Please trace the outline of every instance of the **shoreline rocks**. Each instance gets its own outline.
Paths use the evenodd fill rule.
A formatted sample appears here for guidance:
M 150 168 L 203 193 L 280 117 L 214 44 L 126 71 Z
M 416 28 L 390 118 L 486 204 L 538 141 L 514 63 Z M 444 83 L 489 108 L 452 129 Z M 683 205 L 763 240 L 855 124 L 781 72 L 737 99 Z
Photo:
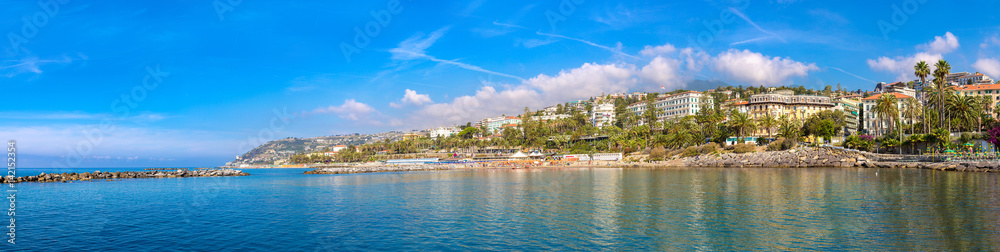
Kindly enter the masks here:
M 408 165 L 404 166 L 372 166 L 350 167 L 342 167 L 320 168 L 304 172 L 303 174 L 341 174 L 364 173 L 390 172 L 407 171 L 419 171 L 442 170 L 451 170 L 451 168 L 438 165 Z
M 145 178 L 166 178 L 189 177 L 208 177 L 231 176 L 246 176 L 251 175 L 240 170 L 230 169 L 183 170 L 178 170 L 172 171 L 163 171 L 163 170 L 149 171 L 102 172 L 101 171 L 78 173 L 42 173 L 35 176 L 13 177 L 0 177 L 0 183 L 44 182 L 57 182 L 80 181 L 124 179 Z
M 885 160 L 905 160 L 914 156 L 887 154 L 879 154 L 843 149 L 827 147 L 810 147 L 806 148 L 798 148 L 790 150 L 739 154 L 732 153 L 703 155 L 681 159 L 676 165 L 692 167 L 712 167 L 745 168 L 757 167 L 778 168 L 849 168 L 853 167 L 864 168 L 891 168 L 914 169 L 929 169 L 947 171 L 987 172 L 1000 172 L 1000 161 L 964 161 L 928 162 L 912 161 L 908 162 L 896 161 L 881 161 Z

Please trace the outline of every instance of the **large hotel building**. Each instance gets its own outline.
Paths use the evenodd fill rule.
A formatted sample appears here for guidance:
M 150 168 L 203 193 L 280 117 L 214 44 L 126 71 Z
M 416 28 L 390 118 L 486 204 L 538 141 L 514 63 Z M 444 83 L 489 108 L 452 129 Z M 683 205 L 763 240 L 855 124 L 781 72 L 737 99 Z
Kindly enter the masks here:
M 657 115 L 658 121 L 675 121 L 686 116 L 692 115 L 696 115 L 700 109 L 702 101 L 707 99 L 707 102 L 711 103 L 712 97 L 702 92 L 692 91 L 685 92 L 671 95 L 662 95 L 656 98 L 653 105 L 661 110 L 661 113 Z M 647 108 L 645 100 L 628 106 L 627 111 L 641 117 Z M 638 125 L 643 125 L 647 123 L 641 119 Z

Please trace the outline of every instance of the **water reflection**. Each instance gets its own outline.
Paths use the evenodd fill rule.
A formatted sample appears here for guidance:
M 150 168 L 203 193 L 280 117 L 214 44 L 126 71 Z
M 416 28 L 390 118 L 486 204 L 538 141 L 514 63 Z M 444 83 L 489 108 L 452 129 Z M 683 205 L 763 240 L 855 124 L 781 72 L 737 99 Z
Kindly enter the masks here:
M 529 170 L 487 170 L 389 174 L 352 175 L 317 178 L 315 182 L 351 193 L 338 194 L 338 202 L 346 201 L 363 204 L 376 199 L 379 207 L 392 210 L 395 217 L 371 216 L 379 221 L 390 222 L 377 227 L 405 234 L 394 238 L 417 244 L 429 241 L 469 248 L 502 249 L 512 246 L 527 249 L 732 250 L 860 249 L 865 250 L 994 250 L 1000 247 L 998 175 L 992 174 L 890 169 L 675 169 L 667 170 L 598 168 L 594 169 Z

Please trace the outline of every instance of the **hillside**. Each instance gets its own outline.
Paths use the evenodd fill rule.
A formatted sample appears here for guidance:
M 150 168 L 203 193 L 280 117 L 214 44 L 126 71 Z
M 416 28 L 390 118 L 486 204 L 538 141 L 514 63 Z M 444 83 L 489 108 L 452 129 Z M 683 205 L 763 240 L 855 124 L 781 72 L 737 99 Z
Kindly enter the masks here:
M 253 165 L 271 165 L 275 161 L 288 158 L 297 153 L 305 153 L 318 151 L 338 145 L 359 145 L 371 143 L 388 139 L 391 141 L 399 140 L 406 133 L 397 131 L 373 134 L 356 134 L 318 137 L 310 138 L 288 138 L 270 141 L 257 147 L 238 157 L 234 160 L 226 164 L 226 166 Z M 419 132 L 411 132 L 414 133 L 423 134 Z

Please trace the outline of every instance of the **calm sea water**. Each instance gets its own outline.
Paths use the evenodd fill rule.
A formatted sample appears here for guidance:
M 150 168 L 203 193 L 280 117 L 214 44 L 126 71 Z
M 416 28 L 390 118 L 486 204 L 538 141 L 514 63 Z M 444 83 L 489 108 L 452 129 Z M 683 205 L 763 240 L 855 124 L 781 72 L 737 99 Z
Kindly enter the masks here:
M 327 175 L 303 175 L 301 169 L 248 170 L 250 177 L 143 179 L 65 183 L 27 183 L 18 185 L 16 245 L 0 245 L 2 251 L 255 251 L 388 250 L 852 250 L 1000 250 L 1000 176 L 993 174 L 882 169 L 688 169 L 664 170 L 598 168 L 550 170 L 489 170 Z

